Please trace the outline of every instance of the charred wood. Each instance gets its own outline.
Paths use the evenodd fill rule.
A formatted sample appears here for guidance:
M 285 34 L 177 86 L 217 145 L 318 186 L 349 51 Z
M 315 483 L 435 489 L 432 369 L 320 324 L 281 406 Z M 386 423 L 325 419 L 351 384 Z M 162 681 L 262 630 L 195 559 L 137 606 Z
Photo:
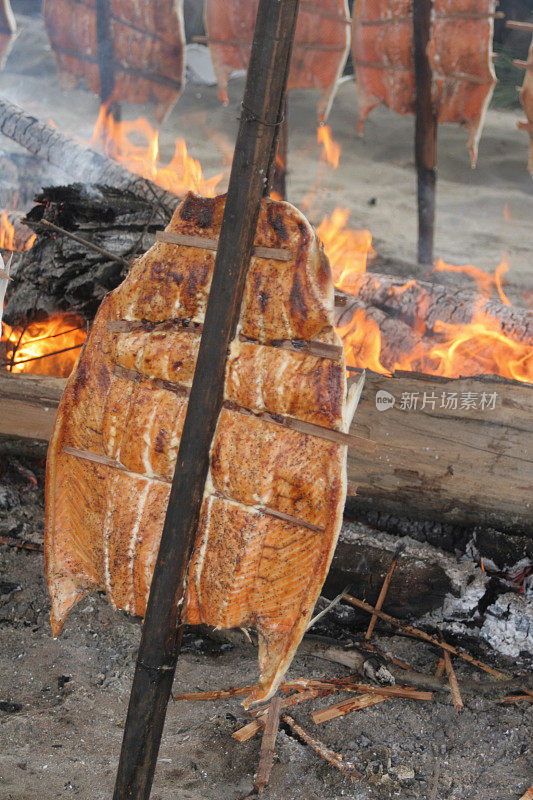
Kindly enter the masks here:
M 356 310 L 362 307 L 371 315 L 377 314 L 375 318 L 381 328 L 390 321 L 404 323 L 413 336 L 414 331 L 421 328 L 423 333 L 416 335 L 420 338 L 435 335 L 434 327 L 437 319 L 446 323 L 463 324 L 470 323 L 479 305 L 479 294 L 460 287 L 453 287 L 421 281 L 407 281 L 393 276 L 374 273 L 366 273 L 353 277 L 352 298 L 348 297 L 345 307 L 337 310 L 337 325 L 348 325 Z M 497 300 L 488 300 L 483 306 L 483 312 L 495 317 L 501 322 L 503 333 L 520 342 L 533 345 L 533 314 L 529 311 L 507 306 Z
M 0 133 L 7 137 L 37 156 L 64 171 L 77 181 L 96 183 L 136 193 L 153 204 L 158 203 L 165 207 L 168 213 L 172 213 L 177 203 L 176 197 L 147 180 L 135 175 L 128 170 L 99 153 L 72 140 L 47 123 L 37 119 L 3 98 L 0 98 Z
M 51 222 L 128 261 L 145 251 L 155 241 L 155 231 L 164 225 L 168 218 L 165 211 L 155 209 L 151 202 L 132 192 L 99 186 L 74 184 L 70 186 L 47 188 L 36 198 L 38 203 L 26 217 L 26 224 L 39 234 L 31 251 L 14 255 L 12 266 L 12 277 L 4 315 L 5 321 L 11 324 L 46 316 L 59 310 L 75 312 L 91 321 L 104 295 L 122 281 L 127 271 L 127 267 L 41 225 L 42 219 Z

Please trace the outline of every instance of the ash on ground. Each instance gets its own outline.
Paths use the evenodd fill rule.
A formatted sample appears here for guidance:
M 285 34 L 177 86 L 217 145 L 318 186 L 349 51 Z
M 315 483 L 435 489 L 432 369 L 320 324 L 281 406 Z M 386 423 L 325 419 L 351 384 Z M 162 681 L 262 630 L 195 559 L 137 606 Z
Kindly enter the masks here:
M 52 639 L 49 624 L 49 605 L 42 553 L 1 546 L 0 551 L 0 625 L 3 637 L 0 652 L 0 797 L 4 800 L 25 800 L 38 796 L 103 800 L 112 794 L 140 631 L 140 620 L 113 611 L 101 594 L 88 597 L 72 612 L 59 639 Z M 310 713 L 348 696 L 340 694 L 296 706 L 291 713 L 300 724 L 359 768 L 364 778 L 354 783 L 318 758 L 313 751 L 282 730 L 277 738 L 275 763 L 265 800 L 332 800 L 343 797 L 460 800 L 518 800 L 530 785 L 529 736 L 530 712 L 528 703 L 504 704 L 475 692 L 464 693 L 465 710 L 456 712 L 447 693 L 436 693 L 433 703 L 393 699 L 317 726 L 310 719 Z M 170 703 L 152 796 L 153 800 L 170 800 L 178 795 L 189 800 L 237 800 L 250 794 L 259 756 L 259 736 L 241 745 L 230 735 L 248 721 L 238 698 L 214 702 Z M 255 647 L 216 643 L 192 629 L 187 635 L 174 686 L 175 693 L 221 688 L 254 683 L 258 673 Z M 4 459 L 0 500 L 0 535 L 40 543 L 43 531 L 43 463 Z M 434 674 L 439 654 L 429 645 L 379 631 L 372 641 L 428 675 Z M 347 668 L 325 662 L 308 653 L 296 656 L 287 678 L 315 678 L 347 675 Z M 488 678 L 456 659 L 454 663 L 460 682 Z M 498 657 L 491 662 L 516 674 L 522 666 L 513 659 Z M 349 628 L 352 641 L 362 636 L 368 620 Z

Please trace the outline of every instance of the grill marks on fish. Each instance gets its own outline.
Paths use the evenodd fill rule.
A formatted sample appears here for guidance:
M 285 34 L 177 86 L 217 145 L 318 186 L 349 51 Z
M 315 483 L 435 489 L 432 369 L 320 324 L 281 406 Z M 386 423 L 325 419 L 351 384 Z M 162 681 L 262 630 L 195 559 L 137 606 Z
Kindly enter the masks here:
M 258 309 L 256 296 L 245 293 L 240 324 L 241 330 L 258 332 L 253 341 L 233 341 L 227 366 L 226 400 L 241 407 L 223 406 L 217 425 L 183 611 L 184 622 L 225 627 L 255 626 L 259 635 L 260 683 L 249 702 L 270 697 L 295 653 L 326 575 L 340 526 L 346 486 L 345 470 L 346 446 L 281 426 L 255 414 L 265 411 L 343 431 L 346 423 L 344 362 L 286 350 L 269 345 L 291 337 L 339 346 L 333 327 L 333 286 L 314 233 L 290 204 L 264 202 L 256 242 L 258 246 L 280 246 L 274 229 L 289 241 L 293 264 L 255 260 L 246 286 L 269 286 L 266 307 Z M 46 540 L 47 573 L 53 602 L 52 625 L 56 634 L 72 606 L 88 592 L 100 587 L 117 608 L 144 615 L 170 489 L 200 337 L 188 328 L 191 308 L 183 309 L 180 326 L 167 324 L 180 292 L 206 253 L 158 243 L 134 265 L 125 282 L 103 302 L 77 369 L 70 379 L 60 406 L 47 466 Z M 198 214 L 217 236 L 225 198 L 193 202 L 189 197 L 174 216 L 169 228 L 180 233 L 198 233 Z M 174 296 L 159 290 L 165 281 L 163 263 L 181 278 L 172 282 Z M 204 307 L 210 273 L 196 297 L 196 309 Z M 291 311 L 291 294 L 296 283 L 301 304 L 298 315 Z M 95 370 L 106 369 L 105 385 L 95 378 Z M 156 302 L 147 310 L 146 297 Z
M 433 12 L 428 55 L 433 75 L 432 95 L 439 122 L 465 124 L 468 130 L 468 146 L 473 167 L 476 161 L 478 144 L 486 111 L 491 99 L 496 78 L 492 61 L 492 47 L 494 0 L 433 0 Z M 359 126 L 360 134 L 365 119 L 374 108 L 383 103 L 399 114 L 414 113 L 415 98 L 413 25 L 411 0 L 359 0 L 354 7 L 352 30 L 352 54 L 355 66 L 358 92 Z

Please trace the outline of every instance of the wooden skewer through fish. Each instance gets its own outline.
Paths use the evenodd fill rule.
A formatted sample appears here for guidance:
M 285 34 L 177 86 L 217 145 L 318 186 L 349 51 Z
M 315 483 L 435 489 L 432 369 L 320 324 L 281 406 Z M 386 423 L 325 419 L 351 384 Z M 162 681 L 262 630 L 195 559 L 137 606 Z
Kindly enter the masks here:
M 239 341 L 257 346 L 267 346 L 294 352 L 301 352 L 339 362 L 344 351 L 342 346 L 319 341 L 289 340 L 278 340 L 264 344 L 240 335 Z M 144 321 L 114 320 L 107 323 L 107 330 L 112 333 L 121 333 L 165 331 L 170 331 L 183 328 L 193 334 L 201 335 L 203 328 L 202 323 L 189 320 L 178 320 L 167 320 L 155 323 Z
M 218 248 L 219 237 L 211 238 L 194 236 L 165 231 L 156 231 L 156 242 L 209 250 L 216 252 Z M 285 249 L 277 248 L 254 247 L 253 251 L 253 255 L 258 258 L 276 260 L 288 262 L 293 258 L 291 252 Z
M 64 446 L 63 452 L 74 457 L 101 464 L 113 469 L 138 477 L 171 485 L 171 479 L 158 475 L 144 475 L 133 472 L 118 461 L 101 454 L 92 453 L 92 452 L 75 448 L 68 446 Z M 273 517 L 307 529 L 313 532 L 323 533 L 325 529 L 294 516 L 263 505 L 259 505 L 249 506 L 258 512 L 258 513 Z M 233 499 L 215 491 L 215 496 L 231 500 Z
M 304 421 L 290 416 L 265 412 L 253 412 L 229 401 L 224 401 L 223 407 L 241 414 L 253 416 L 283 427 L 342 445 L 357 447 L 364 445 L 375 449 L 375 443 L 370 440 L 340 431 Z M 144 378 L 149 380 L 155 386 L 187 397 L 190 392 L 190 387 L 160 379 L 149 378 L 138 372 L 116 365 L 115 372 L 117 376 L 136 381 Z

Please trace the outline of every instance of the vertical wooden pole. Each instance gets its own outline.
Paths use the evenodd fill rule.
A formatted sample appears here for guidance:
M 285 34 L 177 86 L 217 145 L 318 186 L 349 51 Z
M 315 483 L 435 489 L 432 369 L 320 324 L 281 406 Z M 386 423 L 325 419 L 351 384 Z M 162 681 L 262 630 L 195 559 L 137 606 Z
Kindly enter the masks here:
M 426 265 L 433 265 L 437 150 L 437 118 L 432 101 L 432 75 L 427 50 L 430 38 L 432 0 L 413 0 L 414 54 L 416 98 L 415 123 L 415 160 L 417 172 L 418 210 L 418 263 Z
M 111 0 L 96 0 L 96 29 L 98 62 L 100 83 L 100 99 L 102 104 L 107 106 L 109 112 L 117 122 L 120 118 L 120 105 L 112 100 L 115 84 L 115 72 L 114 49 L 111 26 Z
M 288 156 L 289 135 L 288 114 L 288 97 L 286 95 L 283 108 L 283 121 L 280 125 L 277 146 L 277 151 L 274 166 L 274 172 L 272 182 L 272 191 L 276 193 L 277 199 L 285 200 L 287 197 L 287 189 L 286 185 Z
M 131 693 L 113 800 L 145 800 L 149 797 L 181 639 L 180 613 L 188 565 L 194 543 L 209 463 L 209 453 L 223 399 L 226 357 L 230 343 L 235 334 L 262 198 L 268 189 L 268 178 L 275 151 L 276 132 L 285 91 L 299 0 L 260 0 L 236 145 L 203 330 L 163 531 L 144 622 Z

